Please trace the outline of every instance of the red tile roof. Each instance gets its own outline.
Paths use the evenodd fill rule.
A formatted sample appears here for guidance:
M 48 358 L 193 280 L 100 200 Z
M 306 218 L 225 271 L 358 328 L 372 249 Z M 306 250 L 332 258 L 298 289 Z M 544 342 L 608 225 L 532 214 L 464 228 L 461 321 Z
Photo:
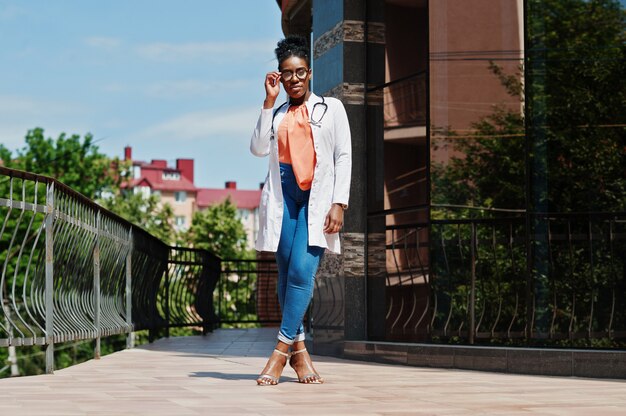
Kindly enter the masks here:
M 172 167 L 168 167 L 166 160 L 153 160 L 149 163 L 142 161 L 133 161 L 133 166 L 139 166 L 141 169 L 141 177 L 122 184 L 122 188 L 141 186 L 148 186 L 153 190 L 170 192 L 181 191 L 194 192 L 198 190 L 193 183 L 193 162 L 184 165 L 187 169 L 186 174 L 178 169 Z M 164 179 L 164 173 L 178 173 L 178 179 Z
M 137 186 L 149 186 L 152 190 L 173 192 L 178 191 L 197 192 L 196 203 L 198 207 L 203 208 L 223 202 L 229 195 L 233 204 L 242 209 L 256 209 L 260 204 L 261 190 L 236 190 L 236 182 L 230 181 L 226 183 L 226 188 L 222 189 L 198 188 L 193 184 L 193 159 L 177 159 L 177 168 L 168 167 L 165 160 L 153 160 L 149 162 L 134 160 L 133 165 L 141 168 L 141 177 L 122 184 L 122 188 L 133 188 Z M 179 179 L 164 179 L 163 173 L 179 173 Z M 130 147 L 124 151 L 131 152 Z
M 163 191 L 186 191 L 193 192 L 198 190 L 192 182 L 185 178 L 181 176 L 180 180 L 164 180 L 163 182 L 155 184 L 152 189 Z
M 133 188 L 137 186 L 149 186 L 151 189 L 161 191 L 183 191 L 194 192 L 198 190 L 190 181 L 183 177 L 180 178 L 180 180 L 165 180 L 161 182 L 156 183 L 152 183 L 148 178 L 144 177 L 143 178 L 135 179 L 131 180 L 130 184 L 130 188 Z M 128 183 L 124 183 L 120 186 L 124 188 L 128 187 Z
M 260 204 L 261 190 L 248 190 L 226 189 L 217 189 L 199 188 L 198 190 L 196 202 L 198 206 L 202 208 L 223 202 L 230 194 L 231 201 L 239 208 L 244 209 L 256 209 Z

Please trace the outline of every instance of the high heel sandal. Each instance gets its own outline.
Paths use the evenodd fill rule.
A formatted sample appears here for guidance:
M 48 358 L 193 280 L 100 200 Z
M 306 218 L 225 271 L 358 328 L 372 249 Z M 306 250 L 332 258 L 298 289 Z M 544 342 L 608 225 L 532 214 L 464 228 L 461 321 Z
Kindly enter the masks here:
M 324 380 L 311 366 L 310 361 L 305 360 L 304 362 L 306 363 L 308 373 L 301 377 L 298 374 L 298 382 L 306 384 L 323 384 Z M 291 360 L 295 355 L 306 352 L 306 348 L 297 351 L 293 351 L 289 360 L 290 366 L 295 370 L 294 366 L 292 364 Z M 308 379 L 312 379 L 312 381 L 307 381 Z
M 276 377 L 266 373 L 260 375 L 257 379 L 257 384 L 261 386 L 273 385 L 277 385 L 281 376 Z M 283 367 L 285 366 L 290 357 L 290 354 L 281 351 L 277 349 L 274 349 L 273 353 L 277 353 L 282 356 L 286 357 L 285 363 Z M 271 371 L 274 366 L 274 364 L 267 369 L 267 371 Z

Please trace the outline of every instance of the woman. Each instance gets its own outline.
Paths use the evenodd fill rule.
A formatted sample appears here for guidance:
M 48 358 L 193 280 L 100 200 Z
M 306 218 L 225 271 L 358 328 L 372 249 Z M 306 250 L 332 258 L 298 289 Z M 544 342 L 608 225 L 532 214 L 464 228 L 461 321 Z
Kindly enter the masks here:
M 265 79 L 266 96 L 260 116 L 251 139 L 251 152 L 257 156 L 269 156 L 269 171 L 262 191 L 260 211 L 260 227 L 256 244 L 256 250 L 275 252 L 278 268 L 278 297 L 283 315 L 277 345 L 257 381 L 259 385 L 276 385 L 287 362 L 296 372 L 300 383 L 323 383 L 323 379 L 315 370 L 304 344 L 305 337 L 302 321 L 313 293 L 315 275 L 325 249 L 340 254 L 339 231 L 343 225 L 349 197 L 351 170 L 351 137 L 346 113 L 341 101 L 330 97 L 319 97 L 309 90 L 311 75 L 308 43 L 304 38 L 292 36 L 279 42 L 275 51 L 278 62 L 278 71 L 267 73 Z M 282 84 L 288 96 L 288 100 L 273 111 Z

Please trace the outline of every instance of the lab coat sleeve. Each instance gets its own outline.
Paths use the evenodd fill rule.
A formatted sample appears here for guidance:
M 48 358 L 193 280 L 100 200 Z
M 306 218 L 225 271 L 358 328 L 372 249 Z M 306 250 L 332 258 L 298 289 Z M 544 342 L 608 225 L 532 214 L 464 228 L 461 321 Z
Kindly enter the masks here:
M 253 155 L 261 157 L 267 156 L 270 152 L 271 125 L 272 123 L 273 109 L 262 109 L 256 126 L 251 137 L 250 150 Z
M 342 103 L 337 100 L 337 108 L 334 115 L 335 137 L 334 157 L 335 173 L 332 203 L 338 203 L 348 205 L 351 179 L 352 159 L 351 134 L 347 116 L 345 109 Z

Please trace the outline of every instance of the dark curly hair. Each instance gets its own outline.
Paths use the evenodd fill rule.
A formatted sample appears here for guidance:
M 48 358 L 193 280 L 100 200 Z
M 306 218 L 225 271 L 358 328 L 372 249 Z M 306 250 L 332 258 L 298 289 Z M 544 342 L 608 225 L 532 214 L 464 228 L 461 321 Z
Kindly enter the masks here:
M 309 44 L 306 38 L 298 35 L 290 35 L 279 41 L 275 50 L 276 57 L 280 68 L 280 64 L 285 60 L 293 56 L 303 59 L 306 61 L 308 67 L 310 67 L 310 53 Z

